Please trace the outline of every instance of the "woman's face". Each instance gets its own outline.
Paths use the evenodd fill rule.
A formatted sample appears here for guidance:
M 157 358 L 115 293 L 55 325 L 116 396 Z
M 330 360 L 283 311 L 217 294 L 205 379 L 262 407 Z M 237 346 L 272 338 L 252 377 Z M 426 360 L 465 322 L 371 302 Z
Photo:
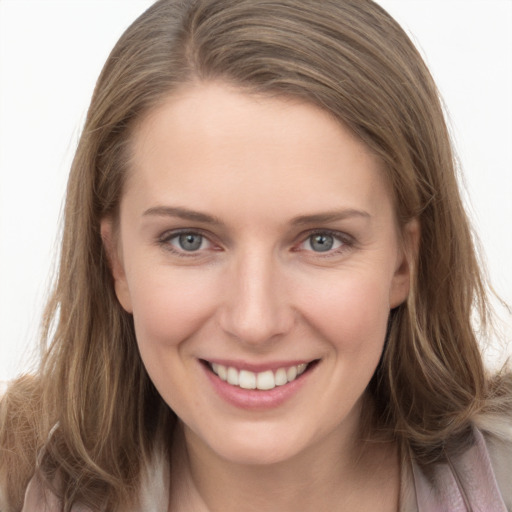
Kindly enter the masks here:
M 125 309 L 132 313 L 141 357 L 160 395 L 184 422 L 186 437 L 197 448 L 238 463 L 269 463 L 287 460 L 309 449 L 333 442 L 337 445 L 357 430 L 362 396 L 383 351 L 389 310 L 405 300 L 409 285 L 409 269 L 399 242 L 391 197 L 379 161 L 353 135 L 319 108 L 293 100 L 252 96 L 221 84 L 193 85 L 170 99 L 141 122 L 134 134 L 133 161 L 121 204 L 119 232 L 112 234 L 110 221 L 103 221 L 103 235 L 110 250 L 118 298 Z

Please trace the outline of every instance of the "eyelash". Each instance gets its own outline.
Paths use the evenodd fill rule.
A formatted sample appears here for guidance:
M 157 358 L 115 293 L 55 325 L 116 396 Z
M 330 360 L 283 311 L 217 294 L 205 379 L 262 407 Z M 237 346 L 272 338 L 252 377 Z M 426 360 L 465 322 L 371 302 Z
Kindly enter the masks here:
M 334 249 L 329 249 L 323 252 L 321 251 L 306 250 L 312 253 L 317 257 L 321 257 L 326 258 L 339 255 L 352 248 L 355 243 L 354 239 L 349 235 L 345 233 L 333 230 L 325 229 L 318 229 L 307 232 L 301 235 L 301 240 L 299 246 L 309 242 L 310 244 L 313 237 L 321 235 L 331 237 L 336 241 L 338 241 L 341 245 Z M 297 252 L 302 249 L 293 249 Z
M 196 257 L 202 252 L 201 250 L 193 251 L 187 251 L 183 249 L 176 249 L 171 243 L 172 239 L 176 239 L 182 235 L 193 235 L 202 237 L 202 239 L 207 241 L 211 245 L 215 246 L 208 235 L 198 229 L 182 229 L 178 230 L 174 230 L 170 232 L 166 232 L 157 239 L 158 244 L 166 250 L 177 256 L 187 258 Z
M 305 251 L 310 252 L 318 257 L 326 258 L 341 254 L 353 247 L 355 243 L 354 239 L 349 235 L 342 232 L 326 229 L 317 229 L 300 234 L 300 242 L 293 247 L 292 251 L 295 252 Z M 170 242 L 182 235 L 193 235 L 201 237 L 214 247 L 218 247 L 215 243 L 211 241 L 210 235 L 203 232 L 199 229 L 181 229 L 166 232 L 159 237 L 157 241 L 160 246 L 171 253 L 180 257 L 189 258 L 198 257 L 204 250 L 201 249 L 190 251 L 175 248 Z M 331 237 L 342 245 L 334 249 L 329 249 L 325 251 L 315 251 L 307 249 L 302 249 L 299 247 L 308 242 L 311 243 L 312 238 L 319 235 Z

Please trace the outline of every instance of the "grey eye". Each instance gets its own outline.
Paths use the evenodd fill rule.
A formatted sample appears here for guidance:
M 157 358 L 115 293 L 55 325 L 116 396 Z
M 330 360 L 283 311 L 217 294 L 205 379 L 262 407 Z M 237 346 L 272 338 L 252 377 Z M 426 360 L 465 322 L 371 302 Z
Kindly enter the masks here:
M 202 247 L 203 243 L 203 236 L 199 234 L 195 233 L 185 233 L 178 235 L 177 240 L 176 240 L 179 246 L 179 248 L 185 251 L 196 251 Z
M 309 237 L 309 244 L 312 250 L 318 252 L 325 252 L 331 250 L 334 246 L 335 242 L 335 238 L 331 235 L 327 234 L 316 234 Z

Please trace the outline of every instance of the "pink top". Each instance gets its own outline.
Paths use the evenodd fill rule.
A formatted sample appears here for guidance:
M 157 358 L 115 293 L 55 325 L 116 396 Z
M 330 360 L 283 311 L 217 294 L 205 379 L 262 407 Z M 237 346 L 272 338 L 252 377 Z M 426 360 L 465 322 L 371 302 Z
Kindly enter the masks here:
M 500 481 L 502 489 L 500 490 L 486 442 L 480 431 L 475 429 L 475 443 L 461 455 L 437 466 L 429 477 L 413 462 L 403 465 L 402 472 L 400 504 L 399 512 L 512 512 L 512 452 L 508 442 L 505 456 L 505 466 L 500 464 Z M 161 512 L 168 509 L 168 488 L 169 476 L 164 463 L 160 460 L 149 470 L 141 491 L 141 507 L 129 512 Z M 45 494 L 33 479 L 27 488 L 24 505 L 22 512 L 60 512 L 59 500 L 53 495 Z M 91 512 L 84 507 L 73 506 L 73 512 Z M 501 494 L 506 491 L 507 497 Z
M 419 467 L 413 464 L 414 485 L 416 493 L 416 504 L 418 512 L 507 512 L 492 466 L 488 450 L 483 436 L 480 431 L 474 430 L 475 444 L 460 456 L 437 466 L 430 479 L 423 473 Z

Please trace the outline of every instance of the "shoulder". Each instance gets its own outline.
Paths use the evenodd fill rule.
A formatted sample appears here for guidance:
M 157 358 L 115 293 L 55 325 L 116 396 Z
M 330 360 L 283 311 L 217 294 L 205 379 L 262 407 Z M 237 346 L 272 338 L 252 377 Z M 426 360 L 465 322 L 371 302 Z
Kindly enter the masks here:
M 0 510 L 19 510 L 28 481 L 35 470 L 37 447 L 39 442 L 40 422 L 42 415 L 40 386 L 38 379 L 29 375 L 24 375 L 9 383 L 3 383 L 0 389 Z
M 26 489 L 22 512 L 60 512 L 62 508 L 61 504 L 57 497 L 40 484 L 37 477 L 33 477 L 30 481 Z
M 484 415 L 473 427 L 473 445 L 462 454 L 449 460 L 450 469 L 458 484 L 462 496 L 477 509 L 499 511 L 503 510 L 512 511 L 512 417 L 508 414 Z
M 485 420 L 486 428 L 473 427 L 473 441 L 468 448 L 456 455 L 449 456 L 445 462 L 420 467 L 413 462 L 414 485 L 419 508 L 429 510 L 449 510 L 453 512 L 466 511 L 469 503 L 473 510 L 492 510 L 498 512 L 512 512 L 512 418 L 498 416 L 492 419 L 488 416 Z
M 169 498 L 168 491 L 169 493 L 168 485 L 170 478 L 168 463 L 163 455 L 158 454 L 151 459 L 151 463 L 143 470 L 140 490 L 139 501 L 128 509 L 124 508 L 125 512 L 159 512 L 163 510 L 167 510 Z M 62 504 L 61 500 L 34 476 L 30 481 L 26 489 L 23 506 L 21 512 L 61 512 L 62 508 Z M 80 504 L 74 504 L 71 509 L 71 512 L 94 512 L 89 508 Z
M 508 510 L 512 510 L 512 415 L 503 416 L 505 415 L 487 419 L 486 425 L 482 427 L 482 432 L 489 455 L 497 484 L 502 494 L 503 498 Z

